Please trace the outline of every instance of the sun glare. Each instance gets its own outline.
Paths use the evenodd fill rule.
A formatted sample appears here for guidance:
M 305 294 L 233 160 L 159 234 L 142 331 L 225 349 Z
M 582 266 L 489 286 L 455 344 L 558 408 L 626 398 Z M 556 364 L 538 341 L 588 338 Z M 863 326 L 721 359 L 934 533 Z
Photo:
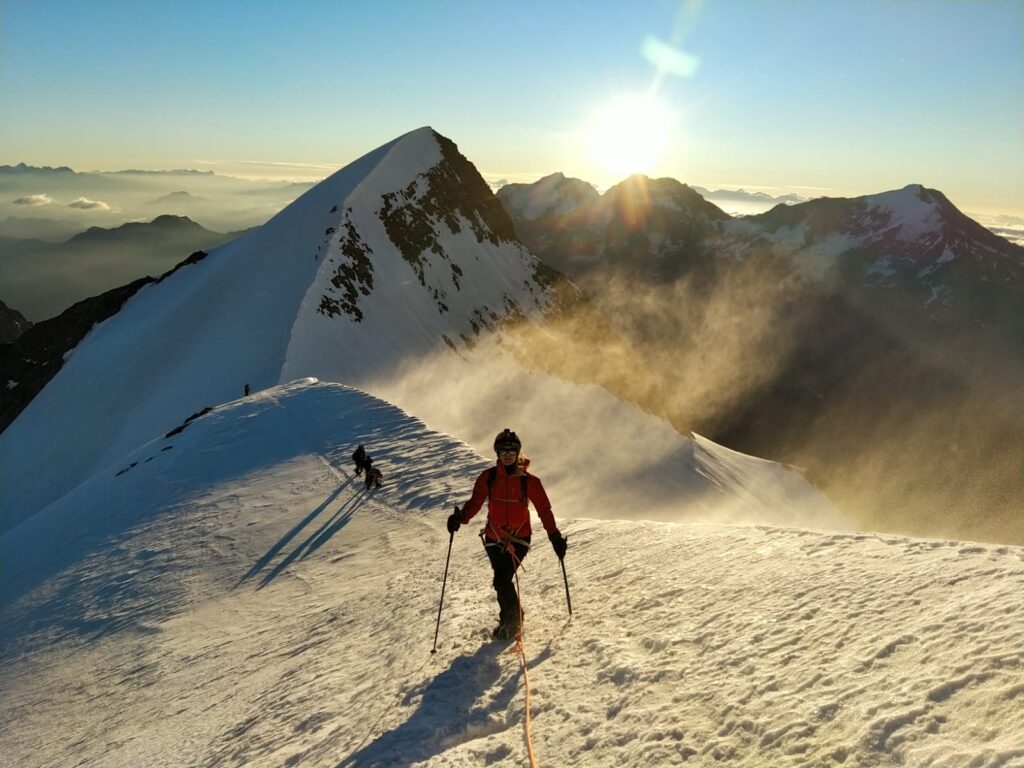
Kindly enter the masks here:
M 615 177 L 616 182 L 631 174 L 650 172 L 659 159 L 667 141 L 669 118 L 667 111 L 652 97 L 641 95 L 622 96 L 607 104 L 593 116 L 587 132 L 591 160 L 598 168 Z

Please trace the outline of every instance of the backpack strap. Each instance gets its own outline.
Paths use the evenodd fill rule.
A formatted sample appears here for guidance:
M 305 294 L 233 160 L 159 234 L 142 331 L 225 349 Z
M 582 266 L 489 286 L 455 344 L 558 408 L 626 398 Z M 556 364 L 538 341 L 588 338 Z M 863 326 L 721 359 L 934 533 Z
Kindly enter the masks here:
M 487 496 L 489 501 L 491 499 L 493 487 L 496 480 L 497 472 L 497 467 L 494 466 L 489 469 L 487 483 L 488 492 Z M 521 477 L 521 502 L 528 502 L 528 476 L 525 472 Z

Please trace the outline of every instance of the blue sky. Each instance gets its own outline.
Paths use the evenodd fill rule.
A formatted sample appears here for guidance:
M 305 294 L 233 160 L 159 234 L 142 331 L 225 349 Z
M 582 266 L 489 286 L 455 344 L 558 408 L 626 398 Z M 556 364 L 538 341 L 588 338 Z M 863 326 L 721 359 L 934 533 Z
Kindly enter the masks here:
M 191 167 L 257 176 L 318 177 L 408 130 L 428 124 L 450 137 L 489 179 L 531 180 L 558 170 L 604 186 L 616 182 L 634 159 L 626 145 L 654 148 L 635 170 L 714 188 L 783 189 L 813 194 L 858 195 L 919 183 L 942 190 L 965 210 L 1024 215 L 1024 4 L 1018 0 L 725 0 L 700 2 L 471 2 L 467 0 L 350 2 L 313 1 L 5 0 L 0 1 L 0 161 L 94 169 Z M 620 107 L 611 140 L 596 146 L 593 138 L 608 104 L 630 94 L 652 98 L 659 110 L 631 123 Z M 690 63 L 689 72 L 670 73 L 644 52 L 654 45 Z

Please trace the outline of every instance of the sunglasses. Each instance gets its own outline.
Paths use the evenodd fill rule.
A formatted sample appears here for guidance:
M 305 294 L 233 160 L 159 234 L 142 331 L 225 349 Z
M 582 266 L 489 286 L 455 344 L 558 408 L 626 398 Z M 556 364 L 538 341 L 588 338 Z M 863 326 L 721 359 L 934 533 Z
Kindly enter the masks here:
M 519 450 L 518 448 L 509 446 L 498 447 L 497 452 L 499 455 L 504 454 L 518 454 Z

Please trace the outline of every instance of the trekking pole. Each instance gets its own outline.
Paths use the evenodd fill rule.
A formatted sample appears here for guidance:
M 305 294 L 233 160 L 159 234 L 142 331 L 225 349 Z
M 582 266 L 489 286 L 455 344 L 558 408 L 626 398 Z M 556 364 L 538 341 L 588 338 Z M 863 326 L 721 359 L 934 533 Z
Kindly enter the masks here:
M 572 615 L 572 609 L 570 596 L 568 583 L 566 571 L 564 563 L 564 559 L 560 558 L 560 562 L 563 574 L 564 581 L 565 585 L 566 596 L 570 618 Z
M 454 532 L 450 532 L 450 537 L 447 557 L 446 562 L 440 602 L 436 627 L 435 632 L 434 644 L 430 654 L 436 654 L 436 646 L 439 630 L 440 619 L 443 606 L 443 602 L 452 545 L 454 538 Z

